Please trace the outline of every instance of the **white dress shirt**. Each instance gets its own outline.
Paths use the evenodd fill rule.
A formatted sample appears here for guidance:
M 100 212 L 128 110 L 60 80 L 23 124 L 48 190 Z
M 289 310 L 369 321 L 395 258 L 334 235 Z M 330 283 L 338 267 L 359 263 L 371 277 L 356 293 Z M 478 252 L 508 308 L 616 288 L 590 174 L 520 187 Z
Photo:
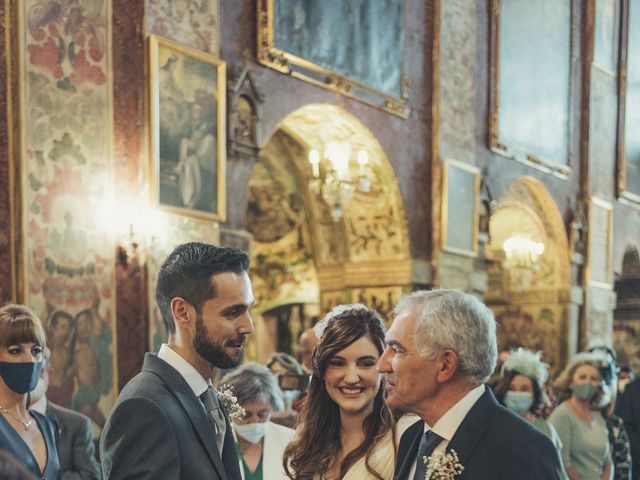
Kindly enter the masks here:
M 431 430 L 443 439 L 434 450 L 433 453 L 444 453 L 449 443 L 467 414 L 474 405 L 485 392 L 485 387 L 483 383 L 470 391 L 443 415 L 432 428 L 425 422 L 424 432 Z M 418 458 L 416 458 L 410 471 L 408 478 L 412 479 L 414 475 Z
M 181 375 L 198 398 L 206 391 L 211 383 L 210 378 L 207 382 L 202 376 L 194 367 L 170 347 L 166 344 L 162 344 L 158 353 L 158 358 L 164 361 L 176 370 Z

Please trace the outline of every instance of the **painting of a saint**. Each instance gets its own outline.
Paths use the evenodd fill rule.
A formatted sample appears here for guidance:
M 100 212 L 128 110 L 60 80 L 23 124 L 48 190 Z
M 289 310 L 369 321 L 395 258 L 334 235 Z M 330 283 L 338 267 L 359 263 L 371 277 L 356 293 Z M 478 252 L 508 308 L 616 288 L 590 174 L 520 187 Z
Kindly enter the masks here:
M 224 64 L 213 57 L 170 42 L 152 37 L 151 42 L 152 73 L 156 69 L 156 77 L 152 84 L 152 121 L 154 198 L 160 208 L 176 213 L 216 220 L 224 220 L 224 110 Z

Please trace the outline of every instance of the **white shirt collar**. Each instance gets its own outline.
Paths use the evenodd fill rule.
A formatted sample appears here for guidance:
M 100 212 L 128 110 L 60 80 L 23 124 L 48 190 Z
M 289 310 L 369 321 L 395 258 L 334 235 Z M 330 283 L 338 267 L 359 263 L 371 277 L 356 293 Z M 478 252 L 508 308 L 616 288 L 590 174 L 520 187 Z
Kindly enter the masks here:
M 167 345 L 163 343 L 158 353 L 158 358 L 159 358 L 167 363 L 176 370 L 184 379 L 197 397 L 200 397 L 207 389 L 210 384 L 210 381 L 205 380 L 195 368 L 181 356 Z
M 478 400 L 485 393 L 485 386 L 482 384 L 470 391 L 443 415 L 432 428 L 425 421 L 425 431 L 432 430 L 437 434 L 448 442 L 452 439 L 457 430 L 469 411 Z

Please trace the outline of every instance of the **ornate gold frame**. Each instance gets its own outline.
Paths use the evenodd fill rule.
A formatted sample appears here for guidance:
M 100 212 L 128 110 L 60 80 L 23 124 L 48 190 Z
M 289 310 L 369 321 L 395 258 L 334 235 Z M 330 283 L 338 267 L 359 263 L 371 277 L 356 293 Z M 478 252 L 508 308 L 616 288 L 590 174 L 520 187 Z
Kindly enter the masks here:
M 277 71 L 341 94 L 350 97 L 404 118 L 408 118 L 409 113 L 408 98 L 408 83 L 405 66 L 403 66 L 401 98 L 393 97 L 354 80 L 340 75 L 300 57 L 274 47 L 274 0 L 259 0 L 257 9 L 258 30 L 257 60 L 262 64 Z M 358 92 L 363 92 L 359 96 Z
M 189 48 L 181 44 L 152 35 L 149 38 L 149 73 L 150 77 L 149 100 L 150 153 L 149 158 L 149 175 L 151 202 L 154 207 L 171 214 L 218 222 L 223 222 L 226 218 L 226 64 L 213 55 Z M 174 206 L 161 204 L 159 192 L 159 87 L 158 83 L 159 59 L 158 48 L 166 48 L 181 56 L 189 57 L 216 67 L 217 75 L 216 89 L 217 103 L 217 206 L 215 213 Z
M 445 159 L 443 171 L 441 211 L 442 230 L 441 231 L 441 249 L 451 253 L 473 257 L 476 257 L 478 253 L 478 237 L 479 207 L 478 203 L 480 188 L 480 179 L 481 173 L 479 168 L 469 164 L 450 159 Z M 448 196 L 449 184 L 448 186 L 449 170 L 452 168 L 456 168 L 472 175 L 474 188 L 473 197 L 473 219 L 472 244 L 472 250 L 467 250 L 447 245 L 447 230 L 449 213 Z
M 620 45 L 619 54 L 618 99 L 617 151 L 616 168 L 616 190 L 618 198 L 624 202 L 632 206 L 640 207 L 640 194 L 629 192 L 627 188 L 625 141 L 626 103 L 627 81 L 628 48 L 629 30 L 629 0 L 621 0 Z
M 569 67 L 568 116 L 568 142 L 567 165 L 562 165 L 551 160 L 534 155 L 521 149 L 515 148 L 500 142 L 499 138 L 498 123 L 499 87 L 499 52 L 500 40 L 499 36 L 500 22 L 500 10 L 501 0 L 491 0 L 490 7 L 490 23 L 489 74 L 490 89 L 489 94 L 489 119 L 488 131 L 489 137 L 488 141 L 491 151 L 562 179 L 567 179 L 572 171 L 571 165 L 573 160 L 572 148 L 573 128 L 573 119 L 574 73 L 575 68 L 571 62 Z M 570 52 L 574 51 L 575 46 L 573 25 L 575 2 L 571 2 Z
M 592 195 L 589 205 L 589 229 L 587 247 L 587 262 L 585 272 L 585 277 L 587 285 L 594 285 L 609 289 L 613 288 L 613 241 L 612 236 L 613 214 L 613 207 L 611 203 Z M 607 232 L 606 230 L 608 272 L 606 281 L 596 280 L 592 280 L 592 267 L 591 256 L 593 252 L 594 217 L 594 211 L 597 207 L 607 211 Z

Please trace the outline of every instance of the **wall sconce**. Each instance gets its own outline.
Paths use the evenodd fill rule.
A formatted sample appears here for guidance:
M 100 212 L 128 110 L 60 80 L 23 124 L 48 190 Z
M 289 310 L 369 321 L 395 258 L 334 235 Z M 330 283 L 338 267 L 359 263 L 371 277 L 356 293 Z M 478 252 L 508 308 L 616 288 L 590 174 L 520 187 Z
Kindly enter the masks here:
M 318 150 L 312 149 L 309 153 L 308 159 L 311 165 L 312 177 L 309 183 L 310 190 L 315 193 L 319 193 L 330 208 L 333 221 L 338 222 L 343 216 L 345 207 L 352 199 L 356 189 L 362 192 L 368 192 L 371 187 L 371 181 L 367 174 L 368 154 L 365 150 L 358 150 L 356 157 L 358 168 L 357 176 L 352 174 L 351 167 L 351 146 L 345 143 L 335 142 L 327 142 L 324 148 L 324 154 L 322 158 Z

